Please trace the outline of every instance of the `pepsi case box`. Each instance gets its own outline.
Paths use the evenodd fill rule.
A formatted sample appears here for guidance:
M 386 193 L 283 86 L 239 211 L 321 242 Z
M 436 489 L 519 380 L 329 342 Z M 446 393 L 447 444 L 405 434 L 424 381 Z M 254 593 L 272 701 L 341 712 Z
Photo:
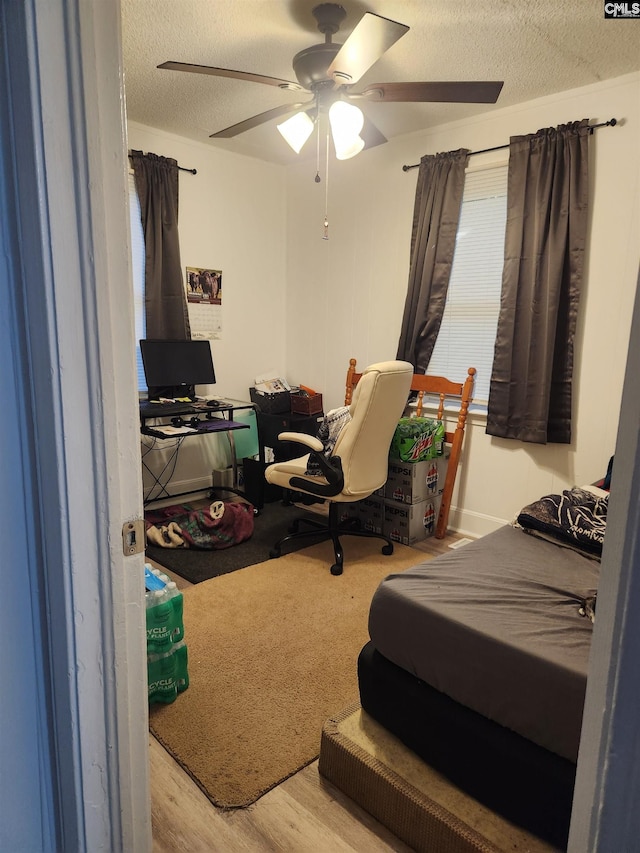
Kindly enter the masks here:
M 357 509 L 358 515 L 362 525 L 362 529 L 379 534 L 383 533 L 384 519 L 384 499 L 376 494 L 372 495 L 359 501 L 352 506 Z
M 441 494 L 413 504 L 403 504 L 388 500 L 384 501 L 384 522 L 383 533 L 393 541 L 406 545 L 410 545 L 434 535 L 442 498 Z
M 409 504 L 417 503 L 442 494 L 447 470 L 448 456 L 440 456 L 433 459 L 412 463 L 405 462 L 399 459 L 389 459 L 388 475 L 384 490 L 385 499 L 396 501 Z

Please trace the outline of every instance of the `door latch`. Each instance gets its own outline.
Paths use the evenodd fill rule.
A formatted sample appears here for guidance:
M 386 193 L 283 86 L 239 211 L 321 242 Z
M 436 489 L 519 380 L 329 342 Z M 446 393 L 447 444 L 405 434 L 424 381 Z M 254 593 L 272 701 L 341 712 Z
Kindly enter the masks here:
M 135 519 L 135 520 L 124 523 L 122 528 L 123 550 L 124 555 L 128 556 L 140 553 L 144 550 L 144 524 L 143 519 Z

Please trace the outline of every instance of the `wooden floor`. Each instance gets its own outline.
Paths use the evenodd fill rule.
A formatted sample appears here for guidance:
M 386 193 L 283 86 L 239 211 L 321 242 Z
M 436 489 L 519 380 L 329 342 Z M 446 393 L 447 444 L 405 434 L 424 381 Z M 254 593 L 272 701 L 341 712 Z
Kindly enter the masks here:
M 404 853 L 410 849 L 341 792 L 320 776 L 315 761 L 266 794 L 250 807 L 243 809 L 224 810 L 214 807 L 192 780 L 154 738 L 150 735 L 150 760 L 153 842 L 153 853 L 235 853 L 271 851 L 289 851 L 297 853 L 381 853 L 386 850 Z M 453 535 L 442 540 L 428 539 L 415 546 L 417 550 L 434 555 L 447 551 L 450 544 L 460 538 Z M 177 578 L 180 587 L 189 586 L 188 582 Z

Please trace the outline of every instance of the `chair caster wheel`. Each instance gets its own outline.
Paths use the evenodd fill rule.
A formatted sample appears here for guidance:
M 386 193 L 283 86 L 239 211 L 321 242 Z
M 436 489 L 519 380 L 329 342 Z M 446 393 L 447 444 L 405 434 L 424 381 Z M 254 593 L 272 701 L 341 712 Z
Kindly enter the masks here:
M 337 564 L 332 565 L 330 569 L 330 571 L 333 576 L 337 576 L 342 575 L 343 571 L 343 567 L 341 564 L 335 563 Z
M 389 555 L 393 554 L 394 549 L 392 544 L 387 544 L 382 547 L 381 552 L 385 555 Z
M 270 558 L 277 558 L 281 556 L 281 552 L 280 549 L 274 548 L 270 550 L 269 555 Z

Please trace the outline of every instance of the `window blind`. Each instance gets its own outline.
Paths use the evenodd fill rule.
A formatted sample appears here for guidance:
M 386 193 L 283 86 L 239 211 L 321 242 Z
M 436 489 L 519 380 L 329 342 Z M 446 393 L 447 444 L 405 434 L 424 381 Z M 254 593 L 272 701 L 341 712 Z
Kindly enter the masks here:
M 500 166 L 467 172 L 448 294 L 442 323 L 427 372 L 463 382 L 471 365 L 477 370 L 474 392 L 474 404 L 487 404 L 500 302 L 506 220 L 507 180 L 507 163 Z

